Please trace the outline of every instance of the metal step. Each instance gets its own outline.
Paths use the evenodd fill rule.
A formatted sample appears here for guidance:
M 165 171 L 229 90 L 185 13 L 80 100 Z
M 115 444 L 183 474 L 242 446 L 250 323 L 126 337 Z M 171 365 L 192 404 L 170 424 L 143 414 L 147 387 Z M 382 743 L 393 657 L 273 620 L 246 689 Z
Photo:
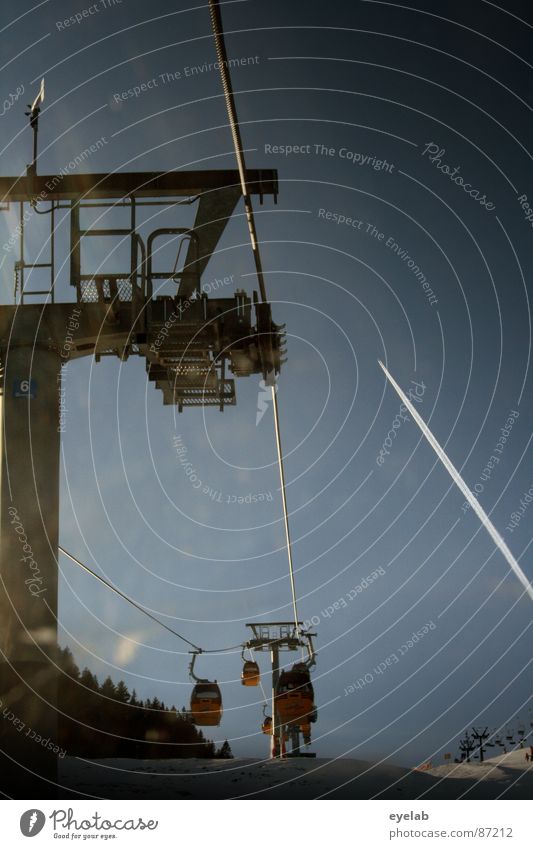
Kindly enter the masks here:
M 205 381 L 210 384 L 211 380 L 216 378 L 216 370 L 211 360 L 204 363 L 189 363 L 176 365 L 164 363 L 151 363 L 147 369 L 149 381 L 165 380 L 182 382 L 186 385 L 202 385 Z
M 166 386 L 173 387 L 175 392 L 179 393 L 183 390 L 197 391 L 201 392 L 205 390 L 207 393 L 213 390 L 217 391 L 218 379 L 216 374 L 213 371 L 211 374 L 202 376 L 192 375 L 177 375 L 177 376 L 165 374 L 155 379 L 156 388 L 162 389 Z
M 161 386 L 163 393 L 163 401 L 164 405 L 178 406 L 180 410 L 184 407 L 189 406 L 220 406 L 221 402 L 225 406 L 232 406 L 236 405 L 235 384 L 233 380 L 225 380 L 222 399 L 219 390 L 219 381 L 214 388 L 192 387 L 182 387 L 175 389 L 168 382 L 165 387 Z

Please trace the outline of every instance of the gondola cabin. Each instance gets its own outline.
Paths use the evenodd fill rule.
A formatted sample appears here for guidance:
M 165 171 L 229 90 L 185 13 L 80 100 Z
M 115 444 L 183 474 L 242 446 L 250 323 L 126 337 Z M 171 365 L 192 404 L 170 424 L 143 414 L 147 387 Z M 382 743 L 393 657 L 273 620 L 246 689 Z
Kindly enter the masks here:
M 272 721 L 272 717 L 266 716 L 263 721 L 261 729 L 263 734 L 272 735 L 273 731 Z
M 199 726 L 216 726 L 220 725 L 223 711 L 222 700 L 220 689 L 217 683 L 206 680 L 196 683 L 191 694 L 190 711 L 193 723 Z
M 275 701 L 280 725 L 300 724 L 314 720 L 310 719 L 315 711 L 314 702 L 314 693 L 308 669 L 304 664 L 295 664 L 291 671 L 283 671 L 279 677 L 275 697 Z
M 241 683 L 245 686 L 258 686 L 260 682 L 260 672 L 258 664 L 254 661 L 245 661 L 241 675 Z

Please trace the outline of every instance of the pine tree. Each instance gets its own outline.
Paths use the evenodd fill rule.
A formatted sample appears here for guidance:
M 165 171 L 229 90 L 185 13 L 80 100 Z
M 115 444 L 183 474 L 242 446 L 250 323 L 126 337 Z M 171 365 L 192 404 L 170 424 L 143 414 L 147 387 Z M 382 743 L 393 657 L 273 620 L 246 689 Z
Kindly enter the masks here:
M 118 701 L 127 704 L 130 700 L 130 694 L 128 689 L 123 680 L 120 680 L 116 687 L 115 695 L 115 699 Z
M 81 684 L 90 689 L 96 691 L 100 690 L 99 683 L 97 678 L 86 666 L 81 674 L 80 679 Z
M 59 648 L 58 657 L 58 665 L 69 677 L 75 680 L 78 680 L 80 676 L 80 672 L 79 668 L 75 662 L 73 654 L 67 646 L 63 649 Z
M 108 676 L 105 680 L 100 688 L 101 694 L 107 697 L 115 699 L 116 688 L 110 676 Z
M 234 757 L 232 752 L 231 747 L 227 740 L 225 740 L 221 747 L 216 751 L 215 757 L 219 759 L 233 759 Z
M 169 710 L 157 696 L 144 702 L 138 698 L 134 689 L 130 694 L 124 680 L 115 684 L 109 675 L 100 687 L 97 677 L 86 666 L 80 674 L 70 650 L 58 648 L 58 664 L 66 675 L 59 693 L 59 706 L 62 712 L 59 728 L 59 742 L 74 756 L 89 758 L 110 757 L 170 758 L 183 757 L 214 758 L 216 753 L 213 741 L 205 738 L 201 730 L 194 725 L 186 707 L 181 715 L 174 705 Z M 227 743 L 219 749 L 221 757 L 231 757 L 231 751 Z M 128 740 L 124 735 L 124 729 L 128 729 Z

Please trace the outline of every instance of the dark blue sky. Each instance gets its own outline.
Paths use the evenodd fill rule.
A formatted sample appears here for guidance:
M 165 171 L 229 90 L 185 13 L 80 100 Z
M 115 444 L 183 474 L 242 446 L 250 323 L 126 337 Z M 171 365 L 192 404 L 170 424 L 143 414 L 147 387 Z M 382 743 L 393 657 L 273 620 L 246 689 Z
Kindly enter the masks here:
M 454 749 L 459 734 L 474 721 L 493 726 L 527 717 L 531 701 L 531 605 L 506 563 L 412 422 L 402 422 L 382 465 L 376 461 L 401 406 L 376 363 L 381 358 L 404 389 L 419 385 L 418 408 L 510 546 L 531 580 L 531 505 L 511 532 L 505 529 L 533 482 L 531 459 L 531 288 L 533 232 L 521 204 L 533 201 L 531 68 L 531 13 L 526 2 L 447 2 L 268 2 L 245 0 L 223 5 L 228 54 L 243 61 L 232 73 L 248 166 L 279 168 L 280 200 L 255 207 L 267 283 L 276 321 L 287 323 L 289 357 L 278 386 L 301 619 L 319 619 L 315 677 L 319 715 L 314 747 L 321 756 L 388 757 L 406 765 Z M 237 382 L 237 408 L 174 413 L 147 380 L 141 359 L 71 362 L 66 378 L 67 418 L 62 447 L 61 543 L 195 642 L 210 647 L 233 645 L 246 638 L 246 621 L 290 619 L 291 611 L 271 408 L 256 426 L 259 377 Z M 31 156 L 23 110 L 44 74 L 46 81 L 38 171 L 53 174 L 99 138 L 106 140 L 83 166 L 90 171 L 235 167 L 218 73 L 200 68 L 215 61 L 207 6 L 162 1 L 104 4 L 66 28 L 63 21 L 91 4 L 24 1 L 2 11 L 2 101 L 23 84 L 27 91 L 1 118 L 1 174 L 20 174 Z M 61 641 L 100 676 L 122 678 L 143 697 L 156 695 L 180 706 L 188 701 L 187 648 L 61 559 Z M 266 740 L 259 734 L 261 692 L 239 686 L 239 652 L 202 658 L 198 670 L 223 682 L 225 714 L 217 739 L 230 738 L 234 754 L 266 755 Z M 241 206 L 203 276 L 205 284 L 234 274 L 235 286 L 254 289 L 253 264 Z M 214 498 L 191 486 L 175 453 L 174 438 L 179 434 L 202 484 L 222 496 Z M 158 215 L 142 229 L 192 223 L 193 209 Z M 2 301 L 11 298 L 13 255 L 2 266 Z M 512 410 L 518 413 L 501 452 L 494 452 Z M 379 568 L 377 579 L 347 602 L 350 591 Z M 15 218 L 2 215 L 0 244 L 5 243 Z M 66 301 L 74 297 L 64 273 L 57 290 Z M 407 639 L 434 623 L 407 651 Z M 350 686 L 367 675 L 367 683 L 350 693 Z

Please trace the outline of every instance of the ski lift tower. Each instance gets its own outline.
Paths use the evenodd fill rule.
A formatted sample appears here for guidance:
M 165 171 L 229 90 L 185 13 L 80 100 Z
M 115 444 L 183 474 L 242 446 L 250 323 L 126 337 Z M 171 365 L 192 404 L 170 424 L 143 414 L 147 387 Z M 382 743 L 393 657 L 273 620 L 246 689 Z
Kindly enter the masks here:
M 272 729 L 271 758 L 284 757 L 284 743 L 285 737 L 291 735 L 291 752 L 289 756 L 302 756 L 300 749 L 300 730 L 298 725 L 280 726 L 276 702 L 276 695 L 280 671 L 280 651 L 296 651 L 306 648 L 308 655 L 307 667 L 311 668 L 315 663 L 315 653 L 312 639 L 317 635 L 302 630 L 303 623 L 291 622 L 259 623 L 248 623 L 246 627 L 252 629 L 252 638 L 244 644 L 244 648 L 253 651 L 269 651 L 271 656 L 272 670 Z M 308 753 L 307 757 L 315 757 Z
M 58 727 L 57 694 L 61 681 L 56 664 L 57 622 L 61 376 L 63 367 L 79 357 L 144 358 L 148 378 L 162 394 L 163 403 L 177 408 L 215 406 L 221 411 L 236 403 L 235 377 L 279 372 L 281 361 L 281 332 L 272 320 L 270 306 L 238 289 L 230 298 L 209 297 L 203 293 L 200 279 L 242 194 L 238 170 L 214 170 L 135 173 L 38 175 L 36 143 L 43 88 L 28 112 L 34 135 L 33 161 L 23 176 L 0 176 L 0 210 L 18 213 L 18 224 L 4 247 L 3 273 L 14 262 L 14 303 L 0 306 L 0 355 L 2 367 L 2 440 L 0 482 L 0 701 L 0 790 L 13 798 L 53 798 L 66 792 L 57 788 Z M 169 210 L 185 202 L 197 205 L 192 228 L 160 227 L 141 237 L 138 217 L 145 206 Z M 93 273 L 84 267 L 84 246 L 110 238 L 128 247 L 127 267 Z M 57 234 L 66 225 L 69 233 L 68 267 L 74 299 L 57 303 L 59 272 Z M 50 226 L 46 260 L 31 261 L 25 238 L 33 223 L 47 216 Z M 276 199 L 278 187 L 276 170 L 249 170 L 245 178 L 251 194 Z M 100 229 L 86 219 L 110 208 L 125 221 L 116 229 Z M 173 240 L 178 258 L 170 270 L 158 263 L 158 248 L 165 239 Z M 31 286 L 36 275 L 46 275 L 46 285 Z

